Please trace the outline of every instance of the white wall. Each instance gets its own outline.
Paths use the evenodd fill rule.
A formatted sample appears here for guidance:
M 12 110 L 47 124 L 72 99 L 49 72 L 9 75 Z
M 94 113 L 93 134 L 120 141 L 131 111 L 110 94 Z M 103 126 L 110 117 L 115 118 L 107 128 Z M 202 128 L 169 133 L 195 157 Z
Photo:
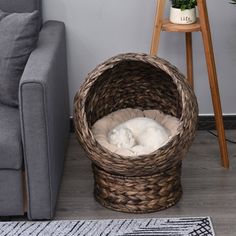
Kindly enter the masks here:
M 89 71 L 90 71 L 97 65 L 110 57 L 122 52 L 142 52 L 149 53 L 156 4 L 156 0 L 43 0 L 43 6 L 44 20 L 54 19 L 65 22 L 67 31 L 69 82 L 71 109 L 73 105 L 73 97 Z M 236 114 L 236 10 L 236 6 L 229 5 L 228 1 L 216 0 L 208 0 L 208 8 L 210 20 L 212 28 L 212 35 L 214 46 L 223 111 L 224 114 Z M 200 33 L 194 33 L 193 38 L 194 51 L 195 89 L 198 99 L 201 114 L 212 114 L 212 107 L 205 61 L 201 37 Z M 184 34 L 178 33 L 166 33 L 162 32 L 161 38 L 159 56 L 165 58 L 177 66 L 185 73 L 185 43 Z M 168 15 L 168 6 L 165 13 Z

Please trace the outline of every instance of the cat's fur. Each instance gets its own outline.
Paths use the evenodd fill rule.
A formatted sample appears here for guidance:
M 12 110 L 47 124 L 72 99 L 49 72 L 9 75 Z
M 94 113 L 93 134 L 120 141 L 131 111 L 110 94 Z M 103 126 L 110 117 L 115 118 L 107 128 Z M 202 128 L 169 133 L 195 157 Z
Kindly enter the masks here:
M 127 121 L 117 126 L 108 133 L 108 141 L 119 148 L 127 149 L 131 151 L 137 155 L 147 154 L 154 151 L 162 146 L 168 142 L 170 136 L 170 132 L 164 127 L 160 124 L 152 119 L 144 117 L 137 117 L 139 118 L 134 118 Z

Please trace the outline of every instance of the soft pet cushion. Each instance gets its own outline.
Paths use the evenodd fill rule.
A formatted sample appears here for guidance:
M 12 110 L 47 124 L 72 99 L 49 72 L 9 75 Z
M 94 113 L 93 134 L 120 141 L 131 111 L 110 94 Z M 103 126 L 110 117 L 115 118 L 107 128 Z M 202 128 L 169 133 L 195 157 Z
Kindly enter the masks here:
M 39 14 L 37 10 L 32 13 L 7 13 L 0 10 L 0 102 L 6 105 L 13 106 L 18 106 L 18 89 L 20 80 L 27 61 L 31 52 L 36 46 L 39 30 L 38 31 Z
M 93 125 L 92 130 L 94 136 L 98 143 L 104 147 L 112 152 L 125 156 L 132 156 L 143 155 L 148 154 L 156 150 L 164 145 L 174 136 L 178 134 L 178 130 L 180 123 L 178 119 L 172 116 L 166 115 L 161 112 L 157 110 L 150 110 L 142 111 L 138 109 L 132 109 L 128 108 L 126 109 L 119 110 L 108 115 L 99 120 Z

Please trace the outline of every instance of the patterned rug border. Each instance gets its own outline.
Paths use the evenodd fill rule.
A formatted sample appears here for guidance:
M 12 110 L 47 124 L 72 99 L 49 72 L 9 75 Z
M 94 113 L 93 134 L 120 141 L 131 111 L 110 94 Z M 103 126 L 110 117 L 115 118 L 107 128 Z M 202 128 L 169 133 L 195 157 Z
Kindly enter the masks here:
M 29 235 L 34 236 L 60 236 L 65 235 L 71 236 L 75 235 L 94 236 L 150 236 L 190 236 L 215 236 L 213 225 L 210 216 L 204 216 L 202 217 L 174 217 L 156 218 L 110 219 L 77 220 L 63 220 L 41 221 L 6 221 L 0 222 L 0 236 L 11 236 L 16 235 L 21 236 L 25 236 Z

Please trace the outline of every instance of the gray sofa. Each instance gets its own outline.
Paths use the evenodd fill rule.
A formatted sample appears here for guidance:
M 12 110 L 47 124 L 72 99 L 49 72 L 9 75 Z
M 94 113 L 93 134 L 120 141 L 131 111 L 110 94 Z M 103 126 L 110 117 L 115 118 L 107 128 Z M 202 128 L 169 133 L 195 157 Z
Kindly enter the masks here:
M 66 56 L 65 33 L 65 28 L 63 23 L 55 21 L 48 21 L 42 26 L 37 47 L 30 55 L 21 79 L 19 89 L 19 108 L 15 108 L 0 104 L 0 216 L 21 215 L 26 211 L 29 219 L 51 219 L 54 214 L 63 168 L 63 163 L 66 150 L 69 131 L 69 114 L 68 95 L 67 72 Z M 41 5 L 39 0 L 0 0 L 0 9 L 9 12 L 31 12 L 36 9 L 40 9 Z

